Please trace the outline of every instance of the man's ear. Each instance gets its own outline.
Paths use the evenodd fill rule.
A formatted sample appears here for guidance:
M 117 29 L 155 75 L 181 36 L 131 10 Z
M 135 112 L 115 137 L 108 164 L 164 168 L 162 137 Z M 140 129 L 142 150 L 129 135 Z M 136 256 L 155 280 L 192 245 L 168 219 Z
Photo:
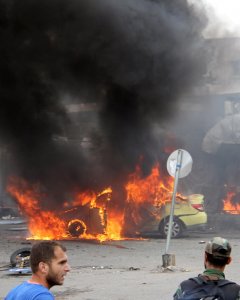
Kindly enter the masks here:
M 44 262 L 40 262 L 39 265 L 39 269 L 43 274 L 47 274 L 49 269 L 49 268 L 48 264 Z
M 230 258 L 229 256 L 227 263 L 228 264 L 230 264 L 232 260 L 231 256 Z
M 207 261 L 207 255 L 205 251 L 204 256 L 204 263 L 208 262 Z

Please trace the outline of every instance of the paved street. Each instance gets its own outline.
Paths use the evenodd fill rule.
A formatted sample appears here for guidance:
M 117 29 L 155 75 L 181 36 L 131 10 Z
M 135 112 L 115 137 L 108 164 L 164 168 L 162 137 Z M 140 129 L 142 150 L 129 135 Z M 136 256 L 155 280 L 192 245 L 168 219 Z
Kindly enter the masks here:
M 212 236 L 223 235 L 231 241 L 233 248 L 232 256 L 233 261 L 226 270 L 227 277 L 232 280 L 239 281 L 240 254 L 240 242 L 238 231 L 228 229 L 223 232 L 209 231 L 205 233 L 190 233 L 181 239 L 171 240 L 170 247 L 170 253 L 174 254 L 176 258 L 176 267 L 171 270 L 164 270 L 161 268 L 162 262 L 162 256 L 165 252 L 165 248 L 166 244 L 164 239 L 155 238 L 151 238 L 143 240 L 130 240 L 106 242 L 102 244 L 92 241 L 63 241 L 68 250 L 68 255 L 72 270 L 66 278 L 64 286 L 58 287 L 52 288 L 57 300 L 75 300 L 79 299 L 88 300 L 109 300 L 114 299 L 119 300 L 150 299 L 154 300 L 163 299 L 163 300 L 172 299 L 172 295 L 180 281 L 184 279 L 195 275 L 201 272 L 203 267 L 203 251 L 205 246 L 204 242 L 208 241 Z M 0 267 L 9 263 L 10 254 L 17 249 L 22 247 L 31 246 L 31 242 L 25 240 L 26 231 L 22 230 L 24 225 L 1 225 L 0 226 L 1 251 L 0 256 Z M 29 275 L 22 276 L 16 275 L 10 275 L 6 270 L 0 272 L 0 300 L 14 286 L 29 278 Z

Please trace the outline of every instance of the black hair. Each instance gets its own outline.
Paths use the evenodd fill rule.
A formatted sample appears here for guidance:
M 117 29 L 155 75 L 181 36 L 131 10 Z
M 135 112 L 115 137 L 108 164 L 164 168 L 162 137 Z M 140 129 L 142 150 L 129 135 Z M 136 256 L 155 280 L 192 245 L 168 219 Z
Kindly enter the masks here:
M 207 252 L 205 252 L 207 257 L 207 261 L 214 266 L 219 267 L 223 267 L 228 264 L 229 260 L 229 257 L 216 256 L 211 254 Z
M 66 247 L 61 244 L 55 241 L 42 241 L 33 245 L 31 251 L 30 258 L 30 262 L 31 268 L 33 273 L 37 272 L 38 268 L 40 262 L 50 263 L 51 261 L 55 256 L 55 249 L 56 247 L 60 247 L 65 253 L 66 251 Z

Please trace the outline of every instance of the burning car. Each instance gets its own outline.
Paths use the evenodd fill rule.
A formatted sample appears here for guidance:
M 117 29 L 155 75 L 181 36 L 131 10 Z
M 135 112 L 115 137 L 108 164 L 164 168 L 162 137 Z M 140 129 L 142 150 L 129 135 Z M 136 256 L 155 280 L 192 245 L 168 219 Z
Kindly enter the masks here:
M 176 199 L 174 210 L 173 222 L 172 227 L 172 237 L 175 238 L 181 237 L 186 230 L 201 230 L 205 229 L 207 222 L 207 215 L 204 209 L 204 196 L 200 194 L 194 194 L 187 197 L 182 197 L 178 195 Z M 155 217 L 154 221 L 144 225 L 140 231 L 142 232 L 157 231 L 164 237 L 166 237 L 168 232 L 171 206 L 171 202 L 167 202 L 159 208 L 157 206 L 151 210 Z
M 13 180 L 12 185 L 9 185 L 9 192 L 14 198 L 18 200 L 19 207 L 28 224 L 29 234 L 31 239 L 52 239 L 75 238 L 87 238 L 85 239 L 95 238 L 104 239 L 107 233 L 107 208 L 111 195 L 111 188 L 108 188 L 97 194 L 93 192 L 77 193 L 73 199 L 63 204 L 63 206 L 51 210 L 45 210 L 40 207 L 39 203 L 42 196 L 38 189 L 27 184 L 26 182 L 18 180 Z
M 107 228 L 107 209 L 108 203 L 111 199 L 112 192 L 111 188 L 107 188 L 100 193 L 96 195 L 90 195 L 90 200 L 85 194 L 86 203 L 82 203 L 69 208 L 58 214 L 66 223 L 67 229 L 68 234 L 73 237 L 85 237 L 89 234 L 93 236 L 106 234 Z
M 102 209 L 98 207 L 90 207 L 89 203 L 83 206 L 76 206 L 68 209 L 60 213 L 62 220 L 65 220 L 66 224 L 66 231 L 70 236 L 75 237 L 81 237 L 87 234 L 95 235 L 100 234 L 105 234 L 107 223 L 107 216 L 106 209 Z
M 151 233 L 159 233 L 163 238 L 167 236 L 169 225 L 169 220 L 171 207 L 171 203 L 170 199 L 163 204 L 157 205 L 153 205 L 144 203 L 138 211 L 137 216 L 135 213 L 136 209 L 133 207 L 133 203 L 129 205 L 128 211 L 125 212 L 125 215 L 128 220 L 131 219 L 132 221 L 130 227 L 128 222 L 128 228 L 124 235 L 135 235 L 133 234 L 143 235 Z M 186 230 L 201 230 L 205 229 L 207 222 L 207 215 L 204 209 L 204 196 L 199 194 L 194 194 L 187 197 L 183 197 L 179 195 L 176 198 L 172 228 L 172 237 L 175 238 L 181 237 Z
M 160 232 L 163 236 L 167 235 L 171 202 L 171 198 L 173 187 L 173 179 L 161 173 L 160 165 L 155 165 L 148 176 L 142 176 L 141 169 L 138 167 L 134 173 L 130 174 L 127 184 L 125 185 L 122 193 L 117 192 L 113 193 L 111 187 L 105 189 L 98 193 L 92 191 L 76 192 L 63 203 L 55 209 L 47 210 L 43 209 L 40 204 L 44 198 L 44 195 L 39 187 L 34 185 L 30 185 L 26 182 L 14 177 L 8 186 L 8 191 L 13 198 L 18 202 L 20 208 L 27 219 L 28 227 L 31 239 L 58 239 L 71 238 L 94 239 L 102 241 L 107 239 L 116 240 L 148 232 Z M 181 236 L 185 229 L 194 228 L 201 228 L 205 226 L 207 222 L 207 216 L 204 210 L 204 196 L 196 194 L 186 197 L 178 193 L 174 213 L 173 228 L 172 237 L 177 237 Z

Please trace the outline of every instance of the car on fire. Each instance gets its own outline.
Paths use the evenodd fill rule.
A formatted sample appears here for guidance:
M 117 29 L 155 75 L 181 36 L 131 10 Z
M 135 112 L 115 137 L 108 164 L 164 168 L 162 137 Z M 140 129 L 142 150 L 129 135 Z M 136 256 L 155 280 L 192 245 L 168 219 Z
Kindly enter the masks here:
M 90 201 L 84 204 L 80 205 L 80 204 L 69 207 L 62 211 L 57 214 L 64 220 L 66 224 L 66 232 L 72 237 L 78 238 L 83 236 L 86 234 L 90 234 L 94 236 L 101 234 L 105 234 L 107 225 L 107 207 L 109 202 L 111 198 L 111 189 L 105 189 L 104 191 L 98 194 L 94 200 L 94 205 Z
M 133 200 L 130 202 L 126 211 L 125 212 L 125 222 L 127 225 L 124 234 L 126 236 L 133 236 L 135 235 L 142 236 L 150 234 L 157 234 L 165 238 L 168 234 L 169 222 L 171 207 L 171 200 L 170 198 L 156 206 L 149 202 L 145 202 L 137 206 L 137 215 L 136 212 L 136 207 Z M 172 228 L 172 238 L 178 238 L 182 236 L 186 230 L 205 230 L 207 223 L 207 215 L 204 209 L 204 196 L 200 194 L 194 194 L 184 197 L 177 194 L 174 210 Z
M 172 227 L 172 237 L 177 238 L 182 236 L 186 230 L 205 230 L 207 223 L 207 214 L 204 209 L 204 196 L 200 194 L 192 194 L 187 197 L 183 197 L 177 196 L 175 202 Z M 151 221 L 144 224 L 143 225 L 140 230 L 140 233 L 145 233 L 149 232 L 158 231 L 162 237 L 166 237 L 168 232 L 171 207 L 171 202 L 169 201 L 163 205 L 159 207 L 152 207 L 149 212 L 155 216 Z
M 101 217 L 100 210 L 98 207 L 91 208 L 88 204 L 86 205 L 73 207 L 66 210 L 61 214 L 62 219 L 66 222 L 66 231 L 71 237 L 75 237 L 77 238 L 81 237 L 85 234 L 89 234 L 93 235 L 104 234 L 106 227 L 106 211 L 103 212 L 103 217 Z

